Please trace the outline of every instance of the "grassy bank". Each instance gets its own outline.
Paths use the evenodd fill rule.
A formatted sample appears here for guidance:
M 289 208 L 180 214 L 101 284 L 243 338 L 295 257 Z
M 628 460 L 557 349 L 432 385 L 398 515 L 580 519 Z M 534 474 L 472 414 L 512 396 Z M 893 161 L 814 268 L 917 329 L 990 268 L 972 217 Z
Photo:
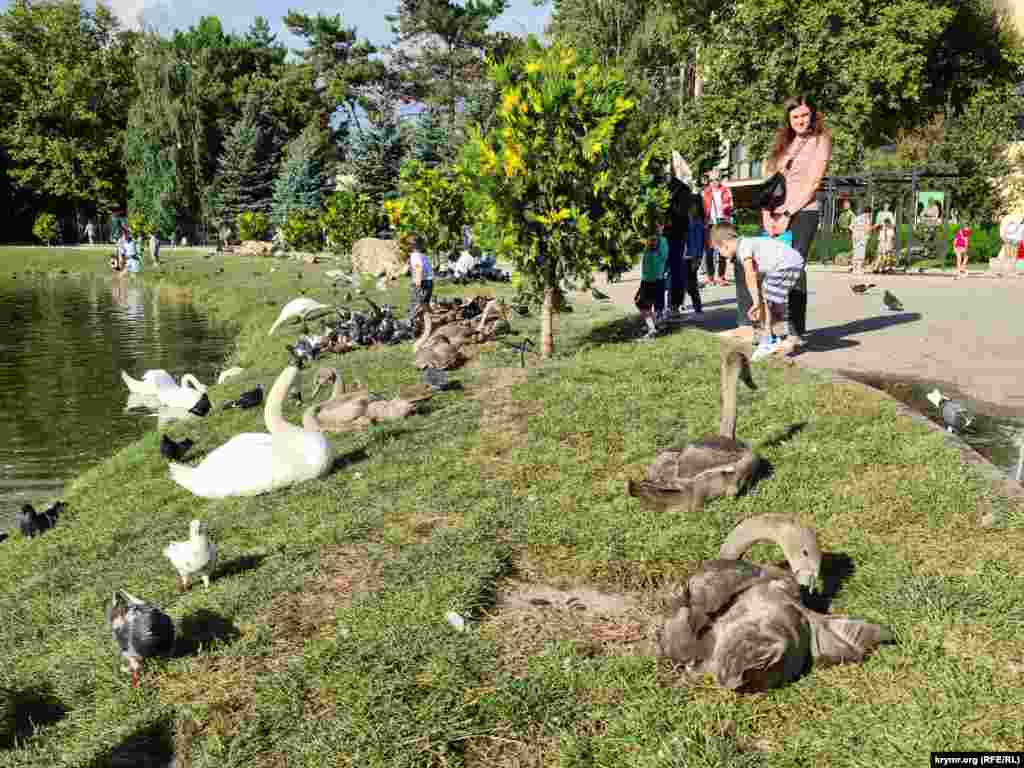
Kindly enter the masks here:
M 621 310 L 582 302 L 561 318 L 557 357 L 519 369 L 518 357 L 499 345 L 484 345 L 454 377 L 464 388 L 437 396 L 423 416 L 332 438 L 340 466 L 326 478 L 254 499 L 200 500 L 171 482 L 153 432 L 69 485 L 67 519 L 43 537 L 0 544 L 0 766 L 105 766 L 131 751 L 178 752 L 178 766 L 318 766 L 920 766 L 931 749 L 1019 749 L 1023 741 L 1024 665 L 1019 644 L 1024 617 L 1024 516 L 1019 505 L 994 494 L 935 433 L 896 414 L 893 403 L 862 387 L 828 383 L 803 370 L 757 364 L 758 391 L 741 393 L 740 435 L 755 443 L 774 471 L 741 499 L 716 501 L 697 517 L 646 513 L 623 494 L 626 477 L 640 478 L 657 450 L 715 429 L 718 409 L 718 342 L 690 329 L 648 345 L 631 344 Z M 846 574 L 830 609 L 890 624 L 900 641 L 860 665 L 818 669 L 779 692 L 742 697 L 706 685 L 686 686 L 648 654 L 663 598 L 700 560 L 712 557 L 735 520 L 763 511 L 790 513 L 817 527 L 831 576 Z M 266 335 L 281 306 L 301 292 L 325 301 L 335 298 L 322 275 L 326 267 L 188 252 L 166 252 L 163 273 L 143 277 L 189 290 L 194 299 L 240 328 L 231 363 L 247 367 L 247 375 L 211 390 L 214 413 L 169 431 L 195 439 L 197 456 L 243 431 L 263 431 L 261 413 L 218 410 L 218 405 L 281 371 L 292 334 Z M 148 666 L 142 689 L 132 690 L 102 614 L 116 587 L 163 605 L 184 638 L 177 658 Z M 159 552 L 168 540 L 183 538 L 192 517 L 207 519 L 223 560 L 210 589 L 177 595 L 175 572 Z M 495 610 L 497 592 L 538 582 L 575 591 L 586 585 L 632 598 L 624 611 Z M 383 393 L 419 380 L 409 344 L 346 355 L 336 363 Z M 0 267 L 12 270 L 105 270 L 105 256 L 42 249 L 7 252 Z M 983 509 L 994 509 L 1003 525 L 983 531 L 976 522 Z M 537 318 L 515 319 L 516 330 L 536 335 Z M 468 619 L 464 633 L 445 622 L 450 610 Z M 401 285 L 388 298 L 404 307 L 408 288 Z M 779 552 L 759 546 L 753 557 L 776 559 Z

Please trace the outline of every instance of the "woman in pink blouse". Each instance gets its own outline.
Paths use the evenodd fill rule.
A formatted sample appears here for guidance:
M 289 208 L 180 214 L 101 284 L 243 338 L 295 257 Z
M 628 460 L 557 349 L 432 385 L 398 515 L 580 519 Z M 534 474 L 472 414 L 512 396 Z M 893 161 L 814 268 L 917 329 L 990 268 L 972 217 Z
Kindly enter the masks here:
M 786 179 L 786 199 L 780 207 L 772 211 L 762 210 L 762 219 L 765 230 L 773 237 L 788 230 L 792 232 L 792 247 L 800 252 L 806 264 L 809 257 L 809 251 L 818 227 L 819 213 L 816 195 L 819 186 L 826 173 L 832 150 L 832 134 L 825 126 L 822 114 L 816 110 L 810 97 L 802 95 L 789 98 L 783 104 L 785 115 L 784 120 L 778 131 L 774 147 L 768 159 L 767 170 L 769 174 L 782 170 Z M 801 343 L 806 330 L 807 278 L 804 270 L 789 296 L 789 336 L 785 345 L 791 350 Z

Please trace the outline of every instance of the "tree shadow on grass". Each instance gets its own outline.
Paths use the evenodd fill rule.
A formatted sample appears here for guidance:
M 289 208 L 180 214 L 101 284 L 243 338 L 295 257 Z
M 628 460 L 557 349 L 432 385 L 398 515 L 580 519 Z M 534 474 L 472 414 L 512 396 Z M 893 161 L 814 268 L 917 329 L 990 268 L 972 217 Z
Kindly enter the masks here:
M 821 590 L 814 593 L 807 593 L 804 589 L 803 601 L 806 606 L 820 613 L 828 613 L 832 602 L 844 584 L 851 578 L 855 571 L 855 566 L 851 558 L 848 554 L 840 552 L 822 554 L 820 574 Z
M 194 655 L 203 647 L 208 647 L 214 643 L 222 641 L 232 641 L 240 637 L 240 632 L 232 620 L 205 609 L 200 609 L 180 619 L 178 623 L 174 654 L 175 658 Z
M 171 768 L 176 764 L 174 742 L 173 723 L 168 720 L 161 720 L 137 731 L 89 764 L 89 768 Z
M 263 554 L 251 554 L 247 555 L 243 555 L 222 563 L 216 570 L 216 576 L 220 578 L 238 575 L 259 568 L 268 555 Z
M 369 456 L 364 446 L 363 447 L 335 457 L 330 471 L 328 475 L 334 474 L 360 462 L 367 460 Z
M 11 749 L 18 743 L 32 736 L 37 729 L 57 723 L 67 715 L 67 709 L 60 700 L 53 695 L 52 689 L 47 683 L 19 689 L 9 689 L 0 687 L 0 749 Z
M 781 431 L 773 435 L 761 443 L 759 447 L 766 448 L 772 448 L 777 447 L 787 442 L 806 428 L 808 422 L 805 421 L 792 424 Z

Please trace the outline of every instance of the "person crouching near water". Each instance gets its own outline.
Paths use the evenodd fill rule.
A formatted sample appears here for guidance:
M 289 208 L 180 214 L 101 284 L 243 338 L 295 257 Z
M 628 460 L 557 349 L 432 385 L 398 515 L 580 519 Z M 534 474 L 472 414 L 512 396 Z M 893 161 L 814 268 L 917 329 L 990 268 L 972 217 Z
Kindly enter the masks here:
M 667 239 L 661 235 L 656 227 L 653 226 L 644 242 L 645 249 L 641 264 L 641 284 L 634 298 L 635 305 L 640 312 L 648 331 L 639 341 L 652 341 L 658 332 L 656 318 L 659 302 L 659 294 L 663 296 L 665 283 L 664 276 L 669 247 Z
M 790 353 L 795 346 L 776 337 L 774 331 L 774 321 L 786 318 L 789 293 L 803 272 L 804 260 L 800 252 L 778 239 L 760 237 L 740 239 L 735 228 L 730 224 L 720 224 L 713 227 L 710 234 L 710 240 L 724 258 L 731 260 L 736 259 L 742 264 L 744 280 L 754 299 L 747 316 L 753 323 L 761 327 L 761 338 L 751 358 L 757 360 L 778 352 Z
M 412 280 L 412 292 L 409 318 L 414 328 L 420 305 L 428 308 L 431 301 L 433 289 L 433 271 L 431 261 L 424 252 L 425 246 L 423 238 L 415 234 L 410 234 L 406 240 L 407 248 L 410 252 L 410 265 Z

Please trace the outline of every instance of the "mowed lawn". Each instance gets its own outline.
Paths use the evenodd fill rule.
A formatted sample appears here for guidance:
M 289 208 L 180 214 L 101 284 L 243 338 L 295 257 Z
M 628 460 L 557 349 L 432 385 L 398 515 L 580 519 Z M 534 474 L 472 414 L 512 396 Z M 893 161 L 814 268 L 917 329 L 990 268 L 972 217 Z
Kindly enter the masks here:
M 56 529 L 32 540 L 16 534 L 0 546 L 0 766 L 155 765 L 177 751 L 177 767 L 334 766 L 923 766 L 932 750 L 1015 750 L 1024 746 L 1024 519 L 1021 502 L 1000 496 L 939 434 L 897 413 L 893 402 L 872 391 L 779 363 L 755 364 L 756 392 L 740 387 L 739 436 L 754 443 L 772 469 L 749 494 L 711 502 L 700 515 L 645 512 L 625 494 L 626 479 L 642 477 L 658 449 L 682 444 L 718 428 L 719 340 L 689 327 L 648 345 L 632 343 L 636 322 L 611 306 L 580 302 L 559 318 L 555 357 L 543 362 L 494 342 L 471 348 L 467 364 L 450 375 L 461 387 L 438 395 L 409 420 L 332 436 L 337 466 L 328 477 L 256 498 L 200 500 L 171 481 L 154 431 L 74 481 L 66 491 L 67 513 Z M 652 641 L 668 596 L 702 560 L 713 557 L 736 521 L 761 512 L 786 513 L 818 529 L 832 599 L 829 610 L 888 624 L 898 638 L 860 665 L 815 669 L 782 690 L 745 696 L 687 681 L 652 655 Z M 237 343 L 225 365 L 243 365 L 247 373 L 211 390 L 212 414 L 168 429 L 173 438 L 193 437 L 197 459 L 239 432 L 264 431 L 261 411 L 221 411 L 220 405 L 260 382 L 266 389 L 286 364 L 295 329 L 266 334 L 284 303 L 300 294 L 353 306 L 322 274 L 334 265 L 229 256 L 167 249 L 161 271 L 146 267 L 144 283 L 185 294 L 237 328 Z M 103 614 L 118 587 L 161 605 L 177 623 L 180 643 L 174 659 L 147 663 L 140 689 L 132 689 Z M 222 561 L 210 587 L 179 595 L 175 571 L 160 552 L 168 541 L 184 538 L 191 518 L 207 520 Z M 384 395 L 421 379 L 407 343 L 325 359 Z M 25 270 L 106 272 L 106 250 L 8 249 L 0 251 L 0 280 Z M 502 608 L 501 594 L 542 585 L 580 594 L 587 588 L 621 597 L 607 608 Z M 439 296 L 509 293 L 507 285 L 439 286 Z M 407 280 L 382 295 L 368 279 L 366 293 L 406 310 Z M 537 337 L 539 318 L 514 316 L 514 332 Z M 749 557 L 775 562 L 782 551 L 759 544 Z M 997 527 L 981 528 L 979 516 L 995 512 Z M 290 403 L 284 413 L 297 424 L 302 409 Z M 461 632 L 445 617 L 452 612 L 465 621 Z M 315 369 L 305 375 L 307 406 Z

